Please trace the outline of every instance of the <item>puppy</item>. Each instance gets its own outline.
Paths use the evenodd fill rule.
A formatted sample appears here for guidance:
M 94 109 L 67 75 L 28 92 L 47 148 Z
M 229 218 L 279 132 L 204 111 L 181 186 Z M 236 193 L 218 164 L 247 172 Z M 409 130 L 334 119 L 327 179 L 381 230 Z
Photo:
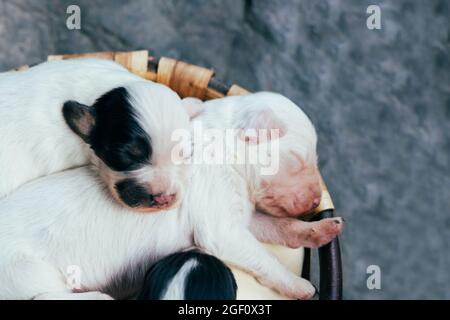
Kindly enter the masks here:
M 317 222 L 304 222 L 293 218 L 301 217 L 309 213 L 320 204 L 321 197 L 320 176 L 317 164 L 317 137 L 314 127 L 309 119 L 298 106 L 284 96 L 268 92 L 262 92 L 254 94 L 216 99 L 203 103 L 199 100 L 183 99 L 184 107 L 197 108 L 203 104 L 202 112 L 194 121 L 194 126 L 197 124 L 204 128 L 224 131 L 230 128 L 236 130 L 240 140 L 251 146 L 267 146 L 262 150 L 278 153 L 278 165 L 276 171 L 264 174 L 262 169 L 268 165 L 260 162 L 239 164 L 235 162 L 229 165 L 234 176 L 242 178 L 239 184 L 247 186 L 243 201 L 249 200 L 254 209 L 249 228 L 256 235 L 260 241 L 294 248 L 303 247 L 319 247 L 329 242 L 341 232 L 342 226 L 334 223 L 342 219 L 327 219 Z M 276 142 L 279 149 L 273 151 L 269 146 Z M 269 133 L 274 129 L 279 135 L 273 136 Z M 209 153 L 214 152 L 211 147 Z
M 285 179 L 262 177 L 255 164 L 203 164 L 190 166 L 190 187 L 180 208 L 167 210 L 162 215 L 142 215 L 117 204 L 91 168 L 78 168 L 42 178 L 24 186 L 0 202 L 0 284 L 2 288 L 0 298 L 31 299 L 83 299 L 125 298 L 135 296 L 141 287 L 147 266 L 168 255 L 196 245 L 208 253 L 251 273 L 262 283 L 289 297 L 300 299 L 310 298 L 316 290 L 309 282 L 288 271 L 276 258 L 269 254 L 258 240 L 283 244 L 293 237 L 297 241 L 290 246 L 321 245 L 329 241 L 341 232 L 342 222 L 340 218 L 327 219 L 313 223 L 299 221 L 290 217 L 302 213 L 303 208 L 314 207 L 292 193 L 295 201 L 288 204 L 286 196 L 267 205 L 265 192 L 274 192 L 273 187 L 291 192 L 283 185 L 297 186 L 288 178 L 309 165 L 307 159 L 315 157 L 315 141 L 300 142 L 307 137 L 316 137 L 311 133 L 312 125 L 299 129 L 307 118 L 293 103 L 287 104 L 285 98 L 278 95 L 264 93 L 242 98 L 228 98 L 205 105 L 205 112 L 197 119 L 207 127 L 246 129 L 251 125 L 257 128 L 283 128 L 283 135 L 279 138 L 268 136 L 270 144 L 279 139 L 281 155 L 288 158 L 282 161 L 274 176 L 289 177 Z M 268 107 L 253 105 L 253 98 L 257 102 L 267 101 L 269 107 L 279 105 L 290 113 L 289 117 L 267 112 Z M 243 132 L 237 136 L 244 145 L 251 143 L 261 144 L 264 138 Z M 263 208 L 268 212 L 283 217 L 255 218 L 255 208 Z M 308 188 L 304 193 L 314 200 L 317 192 Z M 76 280 L 67 282 L 73 269 L 78 270 Z M 194 144 L 194 156 L 202 145 Z M 232 157 L 240 155 L 230 151 Z
M 183 252 L 172 254 L 153 265 L 147 273 L 145 278 L 143 287 L 138 297 L 138 300 L 201 300 L 205 299 L 220 300 L 236 300 L 237 286 L 236 281 L 231 271 L 223 262 L 212 256 L 201 252 L 197 250 L 190 250 Z
M 295 248 L 303 246 L 310 247 L 319 247 L 327 243 L 341 231 L 341 219 L 329 219 L 323 222 L 312 222 L 306 223 L 283 216 L 300 216 L 315 208 L 320 201 L 318 186 L 320 177 L 316 167 L 315 144 L 316 139 L 314 130 L 308 119 L 299 119 L 296 111 L 293 116 L 297 116 L 297 126 L 304 129 L 304 137 L 294 142 L 299 154 L 295 157 L 293 167 L 297 165 L 296 160 L 303 164 L 303 158 L 309 159 L 300 171 L 293 175 L 281 176 L 289 172 L 284 170 L 280 171 L 278 176 L 261 177 L 262 179 L 267 178 L 273 180 L 272 190 L 278 192 L 287 187 L 287 196 L 280 195 L 273 197 L 273 201 L 279 201 L 279 205 L 267 210 L 263 213 L 260 209 L 255 212 L 250 220 L 249 229 L 260 241 Z M 291 120 L 281 121 L 274 113 L 283 111 L 278 107 L 271 109 L 271 105 L 278 106 L 292 103 L 281 97 L 261 93 L 248 99 L 234 98 L 215 100 L 208 103 L 207 111 L 204 118 L 210 118 L 206 121 L 202 119 L 198 120 L 213 126 L 229 127 L 237 113 L 232 106 L 253 105 L 252 110 L 246 109 L 246 120 L 262 121 L 253 125 L 257 126 L 280 127 L 284 135 L 286 130 L 285 124 L 296 124 Z M 158 268 L 158 278 L 171 278 L 170 284 L 172 288 L 178 288 L 177 293 L 186 290 L 186 278 L 172 278 L 173 269 L 182 270 L 189 265 L 188 259 L 182 265 L 180 261 L 185 253 L 180 253 L 181 257 L 174 263 L 178 254 L 173 254 L 170 259 L 163 259 Z M 144 292 L 149 296 L 149 292 L 161 292 L 162 283 L 154 280 L 145 282 Z M 186 105 L 199 107 L 203 104 L 201 100 L 186 97 L 182 102 Z M 197 280 L 196 287 L 209 287 L 211 279 Z M 304 198 L 303 202 L 297 202 L 299 208 L 293 208 L 288 203 L 291 199 Z M 254 188 L 256 194 L 267 197 L 272 196 L 266 190 L 258 191 Z M 249 127 L 248 123 L 234 126 L 241 129 Z M 248 184 L 252 185 L 255 178 L 253 173 Z M 224 108 L 228 103 L 232 105 L 228 111 Z M 261 188 L 269 183 L 262 180 Z M 275 102 L 272 105 L 269 101 L 270 95 Z M 311 151 L 306 156 L 302 149 Z M 264 208 L 265 204 L 262 200 L 259 206 Z M 280 185 L 276 185 L 276 181 L 283 181 Z M 297 184 L 297 188 L 291 188 L 293 184 Z M 292 189 L 298 193 L 291 195 Z M 243 118 L 235 120 L 242 123 Z M 252 118 L 252 113 L 259 115 Z M 239 100 L 233 103 L 228 100 Z M 308 182 L 314 184 L 308 187 Z M 258 138 L 253 134 L 253 139 Z M 248 104 L 244 100 L 250 100 Z M 230 119 L 227 123 L 224 119 Z M 310 141 L 310 146 L 306 143 Z M 256 101 L 257 96 L 260 100 Z M 310 199 L 306 199 L 309 195 Z M 162 297 L 161 293 L 158 297 Z
M 194 125 L 204 129 L 213 129 L 226 139 L 226 130 L 235 130 L 237 137 L 237 149 L 239 144 L 247 146 L 247 155 L 259 151 L 258 147 L 265 150 L 275 166 L 271 168 L 261 159 L 253 163 L 234 161 L 231 165 L 245 181 L 251 191 L 250 198 L 259 210 L 280 217 L 297 217 L 309 212 L 320 204 L 321 197 L 320 176 L 317 166 L 317 154 L 316 150 L 317 136 L 314 127 L 306 115 L 291 101 L 282 95 L 266 92 L 262 92 L 245 96 L 237 96 L 209 101 L 203 104 L 204 110 L 202 114 L 194 120 Z M 241 150 L 228 150 L 227 158 L 241 158 Z M 214 153 L 214 145 L 207 150 L 203 149 L 203 155 L 209 152 Z M 199 102 L 188 100 L 183 103 L 188 106 Z M 276 143 L 277 151 L 269 147 Z M 198 146 L 209 142 L 202 141 Z
M 182 196 L 185 178 L 183 168 L 173 166 L 169 160 L 171 147 L 170 134 L 174 128 L 188 128 L 189 117 L 181 108 L 181 100 L 173 91 L 164 86 L 141 79 L 114 62 L 97 59 L 79 59 L 79 60 L 47 62 L 25 71 L 0 74 L 0 177 L 0 199 L 22 184 L 41 176 L 90 163 L 95 164 L 101 177 L 116 200 L 131 209 L 145 211 L 153 211 L 177 205 Z

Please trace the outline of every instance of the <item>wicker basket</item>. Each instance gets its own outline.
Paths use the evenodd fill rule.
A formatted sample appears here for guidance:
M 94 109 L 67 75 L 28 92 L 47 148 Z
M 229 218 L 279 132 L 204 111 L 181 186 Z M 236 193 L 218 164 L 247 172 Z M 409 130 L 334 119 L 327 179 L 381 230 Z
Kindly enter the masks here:
M 168 86 L 175 91 L 182 97 L 195 97 L 205 100 L 234 95 L 244 95 L 250 92 L 236 84 L 230 86 L 225 84 L 216 78 L 213 70 L 166 57 L 159 58 L 149 55 L 149 51 L 145 50 L 127 52 L 104 52 L 58 55 L 50 55 L 47 60 L 60 60 L 92 57 L 113 60 L 122 65 L 132 72 L 148 80 L 154 81 Z M 320 282 L 319 296 L 321 300 L 336 300 L 342 298 L 342 272 L 339 242 L 337 238 L 329 244 L 319 248 Z M 320 205 L 315 209 L 313 219 L 319 220 L 333 216 L 334 206 L 329 193 L 322 179 L 322 199 Z M 302 272 L 302 277 L 310 278 L 310 249 L 305 249 Z M 26 65 L 14 70 L 23 70 L 30 67 Z

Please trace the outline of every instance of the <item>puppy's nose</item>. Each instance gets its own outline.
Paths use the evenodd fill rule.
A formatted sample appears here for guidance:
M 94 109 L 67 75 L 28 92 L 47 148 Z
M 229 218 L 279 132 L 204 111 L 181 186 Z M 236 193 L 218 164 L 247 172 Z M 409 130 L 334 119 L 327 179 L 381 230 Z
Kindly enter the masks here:
M 168 205 L 172 204 L 175 200 L 176 198 L 176 194 L 172 194 L 168 195 L 159 194 L 153 196 L 154 201 L 159 205 Z
M 318 207 L 320 205 L 321 199 L 320 197 L 317 197 L 313 199 L 312 206 L 313 209 Z

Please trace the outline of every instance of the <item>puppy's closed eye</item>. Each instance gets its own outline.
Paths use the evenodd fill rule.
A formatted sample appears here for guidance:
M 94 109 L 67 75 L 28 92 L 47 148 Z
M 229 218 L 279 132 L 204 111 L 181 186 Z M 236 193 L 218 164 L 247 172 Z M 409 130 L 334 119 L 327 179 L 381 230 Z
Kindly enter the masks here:
M 142 141 L 140 143 L 138 142 L 132 143 L 128 145 L 127 146 L 127 151 L 129 155 L 133 158 L 137 160 L 148 160 L 149 156 L 149 151 L 148 144 L 147 144 Z
M 116 148 L 116 157 L 114 157 L 120 165 L 118 166 L 123 170 L 133 170 L 138 169 L 141 165 L 150 163 L 151 153 L 151 145 L 143 138 L 138 138 L 133 141 L 126 143 Z

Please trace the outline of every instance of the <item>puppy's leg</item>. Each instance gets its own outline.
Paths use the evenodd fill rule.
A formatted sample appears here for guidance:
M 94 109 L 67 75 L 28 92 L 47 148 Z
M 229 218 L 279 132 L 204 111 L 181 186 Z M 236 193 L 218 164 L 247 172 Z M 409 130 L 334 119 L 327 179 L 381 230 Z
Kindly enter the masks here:
M 308 222 L 302 221 L 292 218 L 279 218 L 256 212 L 252 216 L 250 224 L 250 229 L 253 234 L 259 241 L 286 246 L 293 248 L 306 247 L 313 248 L 322 246 L 328 243 L 342 232 L 343 224 L 342 218 L 329 218 L 313 222 Z
M 90 292 L 75 293 L 69 292 L 53 292 L 41 294 L 37 295 L 33 300 L 113 300 L 113 298 L 106 294 L 96 291 L 92 291 Z
M 0 265 L 0 294 L 0 299 L 32 299 L 37 295 L 44 292 L 61 291 L 67 291 L 64 281 L 60 272 L 51 265 L 37 258 L 25 254 L 23 255 L 17 255 L 8 258 L 2 257 L 2 262 Z
M 210 253 L 225 261 L 229 262 L 237 267 L 246 271 L 253 275 L 260 283 L 273 289 L 288 297 L 296 299 L 310 299 L 316 291 L 310 282 L 294 274 L 285 267 L 273 256 L 267 251 L 264 247 L 249 231 L 238 226 L 229 226 L 219 230 L 215 230 L 207 235 L 204 234 L 195 238 L 199 241 L 198 245 L 204 248 Z
M 66 286 L 66 282 L 62 273 L 52 265 L 38 258 L 27 255 L 16 256 L 9 259 L 4 259 L 0 266 L 0 299 L 94 299 L 106 299 L 106 295 L 99 293 L 92 292 L 85 293 L 72 293 L 70 289 Z

